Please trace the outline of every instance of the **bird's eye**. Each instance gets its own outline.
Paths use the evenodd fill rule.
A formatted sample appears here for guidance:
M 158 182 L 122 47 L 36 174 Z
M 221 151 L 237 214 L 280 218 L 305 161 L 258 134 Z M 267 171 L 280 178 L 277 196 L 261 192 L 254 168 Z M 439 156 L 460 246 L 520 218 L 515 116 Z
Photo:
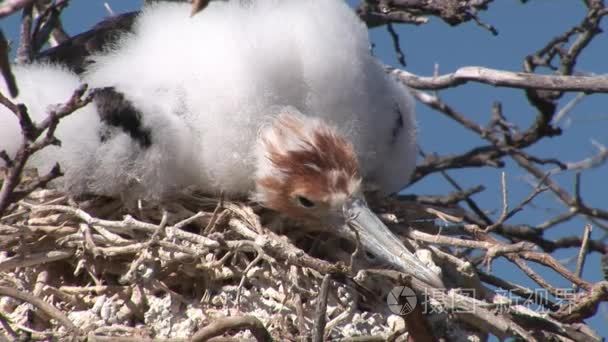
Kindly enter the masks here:
M 315 206 L 315 203 L 307 198 L 302 196 L 297 196 L 296 199 L 299 205 L 306 208 L 311 208 Z

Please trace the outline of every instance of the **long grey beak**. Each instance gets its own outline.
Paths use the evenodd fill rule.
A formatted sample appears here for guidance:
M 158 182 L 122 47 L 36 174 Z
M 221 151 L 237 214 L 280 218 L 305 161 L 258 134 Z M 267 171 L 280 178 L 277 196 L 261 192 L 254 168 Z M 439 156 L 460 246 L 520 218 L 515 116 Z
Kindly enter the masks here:
M 412 253 L 406 248 L 403 244 L 380 220 L 368 207 L 365 201 L 357 197 L 346 202 L 343 206 L 343 213 L 345 217 L 347 225 L 358 233 L 361 246 L 367 251 L 371 253 L 382 261 L 387 263 L 399 270 L 427 284 L 437 288 L 443 288 L 445 287 L 439 276 L 430 270 Z M 349 230 L 348 226 L 341 229 Z M 355 235 L 350 231 L 351 236 Z

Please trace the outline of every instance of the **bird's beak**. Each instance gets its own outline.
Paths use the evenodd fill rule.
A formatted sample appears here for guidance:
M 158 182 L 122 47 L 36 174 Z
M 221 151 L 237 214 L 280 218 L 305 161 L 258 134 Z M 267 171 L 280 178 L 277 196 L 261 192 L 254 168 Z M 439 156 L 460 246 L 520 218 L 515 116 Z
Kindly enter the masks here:
M 357 231 L 359 237 L 360 245 L 367 251 L 379 258 L 381 262 L 387 263 L 399 270 L 427 284 L 437 288 L 444 288 L 443 283 L 438 275 L 428 269 L 414 254 L 407 250 L 403 243 L 392 233 L 368 207 L 365 201 L 359 198 L 354 198 L 348 200 L 343 206 L 343 213 L 345 217 L 347 226 L 343 227 L 344 233 L 352 237 L 353 233 L 351 230 Z

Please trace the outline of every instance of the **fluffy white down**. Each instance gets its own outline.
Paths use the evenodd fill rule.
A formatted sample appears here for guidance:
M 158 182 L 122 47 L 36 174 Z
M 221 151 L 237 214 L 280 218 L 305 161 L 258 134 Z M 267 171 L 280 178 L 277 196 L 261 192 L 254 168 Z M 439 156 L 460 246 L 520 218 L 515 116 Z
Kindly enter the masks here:
M 50 146 L 35 154 L 30 161 L 30 165 L 38 168 L 41 174 L 46 173 L 58 162 L 66 175 L 59 181 L 69 190 L 75 192 L 85 191 L 91 159 L 98 145 L 99 137 L 99 122 L 97 114 L 92 106 L 88 106 L 63 119 L 57 128 L 55 135 L 61 142 L 61 147 L 55 146 Z M 26 66 L 14 66 L 13 71 L 18 81 L 20 93 L 14 102 L 27 104 L 28 112 L 34 122 L 39 122 L 46 118 L 50 110 L 67 101 L 81 84 L 80 79 L 63 67 L 45 64 L 35 64 Z M 12 159 L 14 157 L 22 141 L 19 124 L 16 116 L 4 106 L 0 106 L 0 150 L 5 150 Z M 0 90 L 4 94 L 9 94 L 3 81 Z M 4 166 L 4 162 L 0 158 L 0 166 Z
M 352 141 L 359 156 L 363 173 L 367 181 L 373 181 L 385 193 L 398 191 L 408 182 L 415 164 L 415 122 L 412 98 L 406 89 L 386 75 L 379 63 L 370 55 L 367 29 L 343 1 L 312 0 L 257 0 L 253 2 L 243 1 L 213 2 L 202 12 L 191 18 L 189 4 L 161 3 L 147 7 L 136 23 L 133 34 L 126 35 L 111 51 L 92 57 L 95 61 L 83 78 L 92 87 L 113 86 L 143 112 L 143 125 L 152 131 L 152 147 L 144 151 L 125 134 L 119 134 L 91 153 L 89 175 L 81 172 L 82 160 L 65 156 L 65 169 L 75 168 L 71 182 L 81 184 L 73 189 L 122 196 L 127 189 L 142 197 L 161 197 L 177 188 L 194 184 L 210 193 L 222 191 L 228 194 L 249 194 L 253 187 L 254 172 L 265 162 L 255 148 L 260 129 L 285 108 L 294 108 L 305 115 L 319 117 L 331 124 Z M 403 130 L 395 139 L 392 135 L 397 119 L 397 108 L 403 115 Z M 21 88 L 49 92 L 51 87 L 29 87 L 24 84 L 24 74 L 17 77 Z M 97 125 L 97 119 L 81 122 L 77 114 L 73 119 L 90 130 Z M 81 127 L 73 127 L 75 144 L 80 144 Z M 70 73 L 47 67 L 58 72 L 78 83 Z M 62 102 L 65 94 L 49 96 L 56 102 Z M 81 116 L 93 117 L 91 105 Z M 0 119 L 3 128 L 6 118 L 4 113 Z M 71 129 L 62 125 L 64 132 Z

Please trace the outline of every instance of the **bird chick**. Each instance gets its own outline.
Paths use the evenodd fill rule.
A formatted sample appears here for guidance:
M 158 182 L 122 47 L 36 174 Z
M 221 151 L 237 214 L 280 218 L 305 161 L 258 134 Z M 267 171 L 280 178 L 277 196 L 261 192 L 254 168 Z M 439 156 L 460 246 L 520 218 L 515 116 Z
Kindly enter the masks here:
M 62 179 L 64 189 L 73 194 L 88 193 L 155 200 L 161 200 L 190 185 L 210 194 L 222 192 L 229 196 L 251 196 L 262 204 L 295 219 L 302 219 L 333 227 L 336 233 L 349 239 L 356 230 L 363 246 L 384 261 L 433 285 L 441 285 L 439 278 L 424 267 L 367 207 L 362 194 L 362 183 L 375 185 L 383 195 L 396 192 L 406 185 L 415 167 L 416 151 L 413 100 L 407 89 L 385 73 L 383 67 L 370 53 L 367 29 L 348 5 L 340 1 L 312 0 L 259 0 L 247 1 L 211 2 L 205 10 L 191 18 L 188 4 L 161 3 L 145 8 L 132 32 L 122 37 L 118 43 L 94 57 L 81 79 L 99 91 L 94 104 L 64 119 L 57 133 L 65 148 L 60 154 L 41 152 L 33 166 L 49 166 L 59 161 L 66 174 Z M 77 76 L 55 66 L 34 65 L 15 69 L 25 104 L 32 106 L 40 119 L 47 104 L 64 102 L 68 95 L 52 93 L 58 82 L 64 90 Z M 0 149 L 7 145 L 10 154 L 18 123 L 0 126 Z M 60 74 L 54 78 L 46 76 L 49 70 Z M 0 117 L 12 115 L 0 108 Z
M 406 185 L 414 169 L 416 156 L 414 105 L 408 90 L 385 72 L 381 64 L 371 55 L 367 29 L 349 6 L 342 1 L 258 0 L 245 1 L 211 2 L 207 8 L 193 17 L 189 17 L 190 5 L 160 2 L 144 8 L 131 33 L 121 38 L 117 44 L 94 56 L 83 77 L 92 88 L 112 88 L 140 114 L 122 116 L 126 120 L 116 120 L 95 159 L 94 173 L 87 181 L 88 186 L 109 195 L 119 195 L 128 187 L 131 193 L 144 198 L 159 197 L 186 185 L 197 184 L 204 192 L 240 196 L 249 194 L 255 186 L 252 175 L 256 172 L 255 143 L 261 126 L 270 122 L 288 106 L 308 117 L 318 118 L 335 127 L 340 134 L 350 141 L 360 162 L 360 172 L 366 183 L 375 185 L 382 194 L 396 193 Z M 131 123 L 133 117 L 140 117 L 137 130 Z M 117 115 L 100 113 L 106 119 Z
M 361 194 L 361 179 L 357 157 L 351 143 L 320 119 L 307 117 L 300 114 L 286 112 L 281 114 L 261 132 L 257 147 L 256 188 L 253 198 L 270 208 L 294 218 L 307 220 L 314 219 L 330 220 L 337 214 L 341 214 L 342 204 L 347 197 Z
M 366 204 L 362 189 L 362 181 L 358 159 L 352 144 L 331 126 L 317 118 L 306 117 L 297 113 L 281 113 L 269 126 L 262 130 L 257 145 L 257 165 L 255 178 L 256 186 L 254 198 L 263 205 L 290 217 L 332 229 L 334 233 L 345 238 L 358 239 L 362 247 L 387 264 L 411 275 L 415 278 L 435 287 L 443 287 L 442 280 L 418 260 L 403 244 L 373 213 Z

